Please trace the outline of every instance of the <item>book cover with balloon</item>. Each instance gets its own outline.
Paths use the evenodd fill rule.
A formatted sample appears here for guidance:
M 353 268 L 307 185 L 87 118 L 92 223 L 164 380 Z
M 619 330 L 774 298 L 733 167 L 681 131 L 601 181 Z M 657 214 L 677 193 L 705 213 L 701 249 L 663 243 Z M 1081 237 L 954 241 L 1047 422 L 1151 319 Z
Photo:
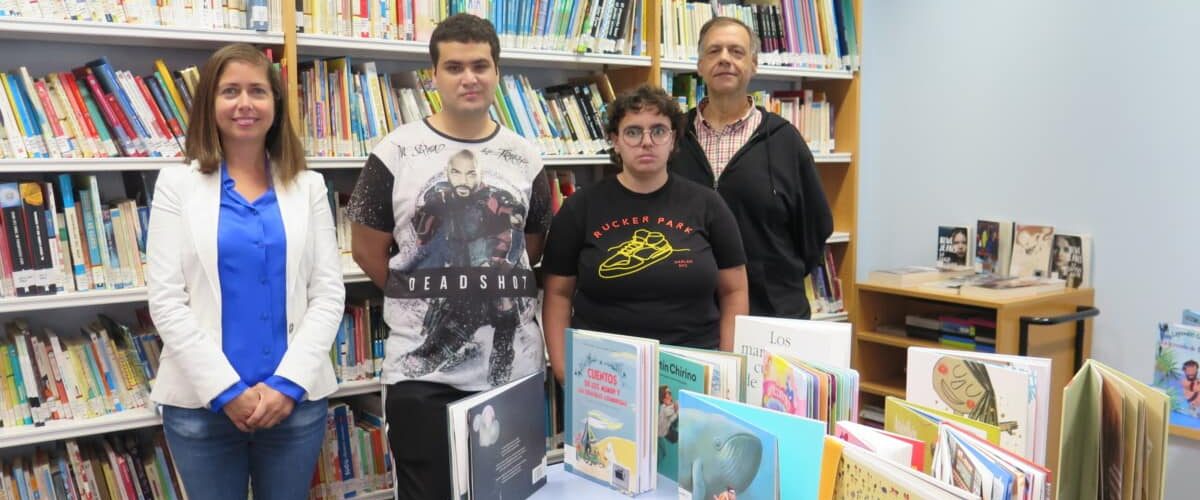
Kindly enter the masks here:
M 658 342 L 653 340 L 567 328 L 566 339 L 565 393 L 567 400 L 564 422 L 567 441 L 564 445 L 564 467 L 569 471 L 627 494 L 636 494 L 654 489 L 657 475 L 657 432 Z

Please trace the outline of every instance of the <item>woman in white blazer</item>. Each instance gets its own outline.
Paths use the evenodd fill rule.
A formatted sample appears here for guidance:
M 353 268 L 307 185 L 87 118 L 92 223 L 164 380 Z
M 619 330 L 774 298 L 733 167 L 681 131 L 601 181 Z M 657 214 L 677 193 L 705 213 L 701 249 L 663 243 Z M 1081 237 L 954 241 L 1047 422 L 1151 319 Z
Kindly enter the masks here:
M 163 407 L 164 432 L 190 499 L 245 499 L 250 481 L 255 499 L 305 499 L 325 432 L 326 399 L 337 387 L 328 353 L 343 315 L 345 294 L 333 223 L 322 175 L 306 170 L 302 146 L 291 127 L 280 76 L 263 54 L 247 44 L 234 44 L 216 51 L 204 66 L 194 98 L 186 142 L 187 165 L 162 169 L 156 183 L 147 244 L 149 308 L 164 345 L 152 398 Z

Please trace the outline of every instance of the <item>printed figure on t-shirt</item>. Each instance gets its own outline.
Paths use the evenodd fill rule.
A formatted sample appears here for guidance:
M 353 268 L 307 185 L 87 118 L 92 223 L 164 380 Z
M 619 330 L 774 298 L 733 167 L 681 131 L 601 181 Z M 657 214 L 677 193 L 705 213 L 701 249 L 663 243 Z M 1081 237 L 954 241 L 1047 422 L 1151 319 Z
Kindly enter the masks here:
M 417 260 L 425 267 L 468 268 L 489 267 L 508 272 L 519 260 L 522 251 L 519 238 L 512 237 L 524 226 L 525 207 L 509 192 L 484 184 L 474 153 L 465 149 L 449 158 L 445 171 L 447 180 L 437 182 L 421 196 L 422 202 L 411 222 L 425 258 Z M 402 366 L 408 376 L 418 377 L 437 370 L 450 370 L 480 355 L 481 347 L 473 338 L 476 331 L 484 325 L 494 325 L 493 347 L 489 361 L 489 382 L 498 385 L 508 380 L 513 358 L 513 337 L 519 321 L 517 303 L 509 297 L 466 296 L 457 299 L 437 298 L 426 311 L 421 332 L 425 342 L 402 357 Z

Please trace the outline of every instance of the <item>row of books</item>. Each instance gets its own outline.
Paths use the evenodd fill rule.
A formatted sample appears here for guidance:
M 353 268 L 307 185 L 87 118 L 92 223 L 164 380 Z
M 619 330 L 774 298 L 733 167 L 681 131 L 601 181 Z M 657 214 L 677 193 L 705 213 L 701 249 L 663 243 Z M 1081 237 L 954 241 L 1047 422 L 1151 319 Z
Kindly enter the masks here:
M 148 499 L 175 500 L 183 498 L 182 486 L 162 433 L 157 431 L 151 438 L 128 432 L 80 440 L 69 440 L 0 462 L 0 498 L 18 500 L 53 499 L 94 499 L 135 500 Z
M 353 381 L 377 379 L 381 374 L 385 342 L 389 331 L 383 320 L 382 302 L 376 300 L 364 300 L 357 303 L 348 303 L 333 345 L 330 351 L 331 360 L 339 383 Z
M 85 0 L 10 0 L 0 3 L 0 17 L 11 16 L 57 20 L 87 21 L 118 24 L 199 27 L 219 29 L 242 29 L 282 33 L 282 10 L 283 0 L 228 0 L 223 2 L 212 0 L 125 0 L 118 2 L 101 2 Z
M 327 412 L 325 438 L 311 483 L 309 498 L 315 500 L 349 498 L 370 492 L 391 489 L 393 485 L 393 465 L 382 417 L 381 403 L 378 397 L 359 397 L 348 402 L 342 401 L 331 403 Z
M 820 436 L 832 430 L 833 421 L 857 418 L 858 374 L 849 368 L 850 324 L 744 316 L 735 318 L 733 353 L 658 345 L 657 341 L 607 333 L 569 329 L 566 336 L 565 396 L 566 400 L 564 459 L 568 470 L 632 495 L 655 488 L 660 473 L 690 489 L 694 455 L 704 448 L 689 447 L 688 436 L 710 443 L 718 434 L 689 433 L 685 428 L 684 395 L 694 394 L 755 409 L 770 419 L 805 419 Z M 780 498 L 767 491 L 758 491 L 766 498 Z
M 1069 288 L 1091 287 L 1092 240 L 1091 235 L 1057 232 L 1053 226 L 1028 224 L 994 220 L 978 220 L 974 228 L 967 226 L 938 226 L 938 263 L 956 267 L 973 267 L 980 272 L 1009 277 L 1062 279 Z M 973 263 L 967 256 L 972 245 L 975 250 Z
M 67 72 L 52 73 L 34 80 L 25 67 L 0 75 L 0 158 L 88 158 L 153 156 L 158 157 L 181 157 L 191 98 L 199 78 L 198 70 L 193 67 L 172 73 L 161 59 L 155 61 L 155 70 L 142 77 L 126 70 L 116 70 L 102 57 Z
M 125 172 L 126 192 L 139 197 L 139 202 L 129 198 L 110 199 L 105 203 L 101 201 L 97 178 L 93 175 L 58 174 L 46 182 L 29 181 L 0 183 L 0 212 L 3 216 L 0 238 L 0 297 L 46 295 L 77 291 L 116 289 L 144 286 L 145 247 L 149 213 L 145 179 L 138 172 Z
M 36 334 L 25 320 L 12 320 L 5 325 L 6 336 L 0 342 L 0 422 L 5 427 L 40 426 L 51 420 L 79 420 L 101 416 L 129 409 L 149 407 L 150 382 L 156 375 L 162 343 L 152 329 L 141 327 L 134 329 L 105 315 L 99 315 L 98 319 L 81 327 L 78 335 L 60 335 L 47 328 Z M 143 309 L 138 316 L 149 316 Z
M 976 316 L 966 316 L 947 314 L 937 315 L 907 314 L 904 327 L 898 329 L 900 334 L 915 338 L 937 342 L 948 347 L 983 352 L 995 353 L 996 345 L 996 325 L 994 319 Z M 881 326 L 880 330 L 890 330 Z
M 823 92 L 806 89 L 794 91 L 755 92 L 753 95 L 757 104 L 781 116 L 797 128 L 813 154 L 829 154 L 835 151 L 835 143 L 833 135 L 834 111 L 833 103 L 828 102 Z
M 645 54 L 642 0 L 537 0 L 533 1 L 499 0 L 385 0 L 374 2 L 334 2 L 318 0 L 302 0 L 297 2 L 298 31 L 307 33 L 362 38 L 427 41 L 439 21 L 453 14 L 465 12 L 490 20 L 494 25 L 502 46 L 508 48 L 637 55 Z
M 349 56 L 305 62 L 300 68 L 301 128 L 307 155 L 318 157 L 364 157 L 384 136 L 401 125 L 424 119 L 441 110 L 441 99 L 433 84 L 431 69 L 422 69 L 393 74 L 379 74 L 373 61 L 352 65 Z M 597 153 L 607 148 L 601 112 L 614 95 L 606 75 L 598 74 L 569 84 L 537 89 L 522 75 L 503 75 L 497 88 L 495 102 L 490 111 L 494 120 L 533 142 L 546 155 L 587 154 Z
M 804 90 L 756 91 L 751 94 L 755 104 L 786 119 L 796 127 L 813 154 L 828 154 L 834 152 L 836 144 L 833 136 L 835 111 L 832 103 L 828 102 L 824 92 L 808 89 Z M 698 75 L 689 73 L 679 74 L 663 71 L 661 81 L 662 88 L 671 90 L 682 110 L 686 111 L 697 106 L 706 97 L 706 87 L 703 81 Z
M 812 313 L 831 314 L 842 313 L 845 309 L 841 280 L 838 276 L 837 267 L 833 256 L 832 249 L 826 246 L 824 252 L 824 262 L 817 265 L 813 268 L 811 273 L 804 278 L 805 289 Z
M 783 0 L 777 3 L 722 3 L 696 2 L 685 0 L 664 0 L 660 3 L 661 13 L 662 53 L 666 59 L 693 60 L 698 58 L 699 32 L 703 24 L 717 15 L 736 18 L 750 27 L 759 39 L 758 56 L 760 63 L 768 65 L 824 69 L 858 69 L 860 60 L 853 1 L 847 0 Z
M 860 444 L 896 464 L 924 471 L 942 482 L 967 491 L 972 498 L 1032 500 L 1050 498 L 1052 482 L 1059 498 L 1162 498 L 1168 417 L 1170 399 L 1166 394 L 1094 360 L 1088 360 L 1064 388 L 1058 462 L 1053 476 L 1042 455 L 1031 456 L 1014 448 L 1012 422 L 998 421 L 990 412 L 1003 416 L 1013 416 L 1001 407 L 981 414 L 942 401 L 930 401 L 921 393 L 907 392 L 909 401 L 891 397 L 886 399 L 885 431 Z M 1023 400 L 1024 386 L 996 387 L 994 394 L 987 377 L 1006 363 L 1010 369 L 1035 358 L 993 355 L 983 359 L 990 360 L 983 371 L 968 367 L 970 384 L 962 386 L 975 391 L 974 383 L 983 382 L 983 398 Z M 933 376 L 954 376 L 955 368 Z M 1050 372 L 1048 367 L 1033 372 Z M 1037 391 L 1038 397 L 1050 395 Z M 963 400 L 987 403 L 978 399 Z M 940 353 L 953 358 L 951 352 Z

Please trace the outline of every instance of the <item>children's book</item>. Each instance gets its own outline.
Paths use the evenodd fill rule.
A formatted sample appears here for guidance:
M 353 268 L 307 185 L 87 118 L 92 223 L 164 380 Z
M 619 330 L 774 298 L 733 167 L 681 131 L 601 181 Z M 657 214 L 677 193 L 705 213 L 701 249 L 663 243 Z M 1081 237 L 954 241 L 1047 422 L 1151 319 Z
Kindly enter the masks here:
M 836 423 L 834 435 L 838 438 L 872 452 L 879 456 L 899 465 L 912 468 L 917 471 L 923 471 L 925 451 L 925 443 L 919 440 L 853 422 L 843 420 Z
M 496 388 L 457 401 L 447 406 L 451 453 L 453 498 L 473 500 L 511 498 L 526 498 L 546 484 L 545 428 L 541 418 L 545 411 L 546 400 L 543 396 L 544 372 L 538 372 Z
M 1057 468 L 1057 498 L 1131 498 L 1164 499 L 1165 464 L 1171 400 L 1165 393 L 1090 358 L 1064 388 L 1060 447 Z
M 828 498 L 836 500 L 858 500 L 862 499 L 881 500 L 966 500 L 979 498 L 966 491 L 937 481 L 931 477 L 907 467 L 895 464 L 874 453 L 850 444 L 835 437 L 827 437 L 821 498 Z
M 826 423 L 828 433 L 834 433 L 834 424 L 840 420 L 857 421 L 858 409 L 858 372 L 852 369 L 837 367 L 822 363 L 808 361 L 793 355 L 778 353 L 768 350 L 764 362 L 764 373 L 761 405 L 765 408 L 815 419 Z
M 925 444 L 920 469 L 926 473 L 931 473 L 933 448 L 938 438 L 938 426 L 943 422 L 954 422 L 962 428 L 991 443 L 998 444 L 1000 439 L 1000 431 L 999 427 L 974 420 L 949 412 L 945 412 L 892 397 L 887 397 L 885 401 L 885 430 L 903 436 L 915 439 Z
M 1200 430 L 1200 326 L 1159 323 L 1159 341 L 1156 352 L 1153 386 L 1166 394 L 1170 400 L 1170 424 Z
M 983 440 L 951 423 L 943 423 L 939 427 L 939 438 L 935 447 L 933 477 L 945 483 L 970 492 L 978 498 L 989 500 L 1044 500 L 1050 498 L 1050 471 L 1043 467 L 1035 464 L 1016 454 Z
M 747 316 L 738 315 L 735 320 L 734 352 L 745 355 L 747 360 L 746 402 L 758 406 L 762 404 L 757 397 L 762 394 L 762 384 L 765 353 L 768 349 L 777 353 L 786 353 L 802 356 L 807 360 L 850 369 L 851 324 L 847 323 Z
M 679 499 L 746 498 L 816 500 L 821 477 L 822 451 L 825 433 L 824 423 L 745 404 L 686 391 L 680 395 L 680 444 L 678 481 Z
M 657 391 L 659 377 L 658 344 L 656 340 L 575 329 L 566 329 L 565 413 L 564 422 L 567 441 L 564 445 L 564 466 L 566 470 L 631 495 L 653 490 L 657 483 L 658 402 Z
M 905 395 L 909 401 L 1000 427 L 1002 432 L 1000 445 L 1037 462 L 1044 462 L 1045 418 L 1038 414 L 1049 412 L 1049 379 L 1050 361 L 1046 359 L 915 347 L 909 347 Z

